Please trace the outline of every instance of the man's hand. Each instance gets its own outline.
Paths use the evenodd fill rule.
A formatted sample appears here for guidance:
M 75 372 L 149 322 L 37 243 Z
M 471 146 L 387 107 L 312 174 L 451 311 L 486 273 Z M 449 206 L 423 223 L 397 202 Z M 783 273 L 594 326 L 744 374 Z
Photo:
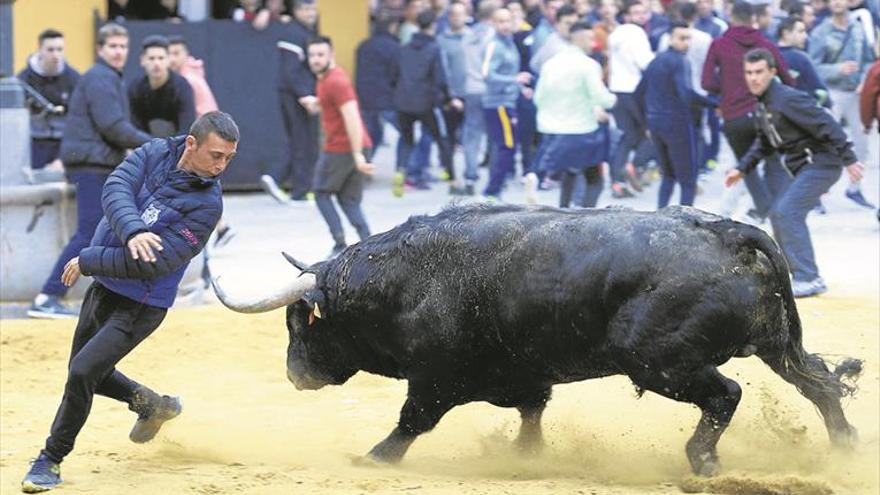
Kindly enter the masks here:
M 524 71 L 519 73 L 516 76 L 516 81 L 521 84 L 525 85 L 530 83 L 532 79 L 532 74 Z
M 67 287 L 72 287 L 81 275 L 78 257 L 73 257 L 65 266 L 61 278 L 62 283 Z
M 309 95 L 298 98 L 298 103 L 306 109 L 310 114 L 315 115 L 319 113 L 320 109 L 317 97 L 312 95 Z
M 452 98 L 449 102 L 449 107 L 454 110 L 458 112 L 462 112 L 464 109 L 464 105 L 463 101 L 459 98 Z
M 534 96 L 534 91 L 532 88 L 528 87 L 523 87 L 521 92 L 524 98 L 531 100 Z
M 725 187 L 731 187 L 735 184 L 741 179 L 742 179 L 743 175 L 741 171 L 737 169 L 732 169 L 727 171 L 724 179 L 724 183 Z
M 127 244 L 131 254 L 132 258 L 136 260 L 140 259 L 147 262 L 156 262 L 156 257 L 153 251 L 154 248 L 159 251 L 163 250 L 161 237 L 151 232 L 143 232 L 136 235 L 129 240 Z
M 607 112 L 601 107 L 598 106 L 594 108 L 594 115 L 599 123 L 607 123 L 609 120 L 609 116 Z
M 858 161 L 846 166 L 846 170 L 849 176 L 851 183 L 855 184 L 861 181 L 863 177 L 863 173 L 864 167 L 862 163 Z
M 354 158 L 356 166 L 356 169 L 360 172 L 370 176 L 374 174 L 375 170 L 375 166 L 367 161 L 363 153 L 355 153 Z
M 848 76 L 859 71 L 859 66 L 857 62 L 853 61 L 845 61 L 838 64 L 838 69 L 841 75 Z

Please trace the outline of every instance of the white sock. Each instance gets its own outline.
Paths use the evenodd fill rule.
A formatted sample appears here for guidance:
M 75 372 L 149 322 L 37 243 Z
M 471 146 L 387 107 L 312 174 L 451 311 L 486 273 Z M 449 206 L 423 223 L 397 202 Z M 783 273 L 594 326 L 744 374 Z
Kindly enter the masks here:
M 47 302 L 49 298 L 48 294 L 43 293 L 39 293 L 35 298 L 34 300 L 34 304 L 37 305 L 41 305 Z

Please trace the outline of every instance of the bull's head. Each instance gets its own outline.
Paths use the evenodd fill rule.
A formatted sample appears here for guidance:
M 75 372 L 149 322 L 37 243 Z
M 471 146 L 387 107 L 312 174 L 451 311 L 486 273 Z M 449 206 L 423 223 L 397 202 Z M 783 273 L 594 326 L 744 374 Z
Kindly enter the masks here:
M 219 283 L 219 276 L 212 279 L 215 292 L 222 303 L 234 311 L 244 313 L 261 313 L 287 306 L 287 324 L 289 335 L 287 362 L 287 378 L 300 390 L 316 390 L 330 384 L 342 384 L 358 371 L 350 366 L 349 353 L 343 343 L 345 332 L 334 332 L 333 325 L 322 311 L 324 299 L 316 285 L 317 276 L 305 266 L 285 254 L 285 256 L 300 272 L 289 284 L 274 293 L 265 295 L 253 300 L 238 299 L 230 296 Z

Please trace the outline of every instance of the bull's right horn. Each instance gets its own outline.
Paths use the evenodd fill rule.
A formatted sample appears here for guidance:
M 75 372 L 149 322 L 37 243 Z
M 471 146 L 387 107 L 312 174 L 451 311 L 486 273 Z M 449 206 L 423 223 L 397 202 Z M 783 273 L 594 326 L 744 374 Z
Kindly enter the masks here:
M 225 306 L 234 311 L 244 313 L 262 313 L 286 306 L 300 300 L 307 291 L 315 286 L 316 280 L 314 273 L 304 273 L 295 279 L 287 286 L 273 294 L 267 295 L 255 300 L 239 300 L 229 296 L 223 289 L 219 282 L 220 277 L 212 278 L 212 284 L 216 295 Z

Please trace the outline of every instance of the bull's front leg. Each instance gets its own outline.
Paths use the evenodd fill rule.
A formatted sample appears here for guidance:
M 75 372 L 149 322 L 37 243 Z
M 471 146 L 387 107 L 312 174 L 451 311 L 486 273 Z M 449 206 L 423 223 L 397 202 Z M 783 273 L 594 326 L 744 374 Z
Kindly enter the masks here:
M 544 443 L 541 420 L 544 411 L 551 394 L 550 388 L 537 391 L 533 397 L 517 406 L 522 421 L 519 433 L 515 443 L 518 448 L 525 454 L 537 454 L 543 449 Z
M 384 463 L 396 463 L 400 461 L 414 440 L 421 434 L 433 429 L 445 413 L 449 411 L 454 405 L 451 400 L 444 399 L 434 394 L 422 393 L 414 393 L 411 386 L 409 395 L 401 411 L 398 426 L 381 442 L 371 449 L 367 457 L 373 460 Z

